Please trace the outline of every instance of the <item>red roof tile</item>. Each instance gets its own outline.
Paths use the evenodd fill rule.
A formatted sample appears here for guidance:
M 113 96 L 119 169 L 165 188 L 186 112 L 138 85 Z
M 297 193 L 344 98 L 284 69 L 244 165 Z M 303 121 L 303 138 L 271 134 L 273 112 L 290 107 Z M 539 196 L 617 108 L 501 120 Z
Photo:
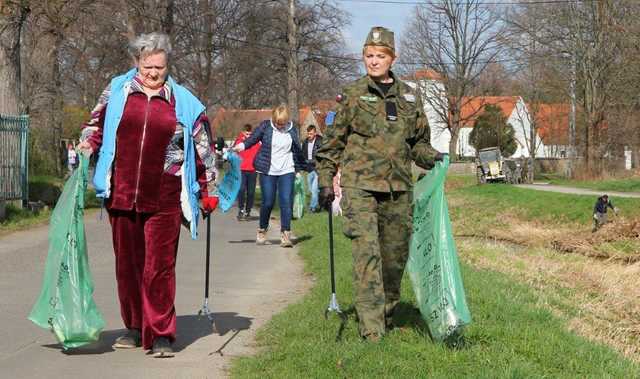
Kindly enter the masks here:
M 413 73 L 400 78 L 403 80 L 431 80 L 442 81 L 442 75 L 436 71 L 431 69 L 421 69 L 417 70 Z
M 476 97 L 466 97 L 462 98 L 462 106 L 461 113 L 462 127 L 472 128 L 476 120 L 484 111 L 484 107 L 487 105 L 493 105 L 499 107 L 506 118 L 509 118 L 520 98 L 516 96 L 480 96 Z
M 569 104 L 527 104 L 530 112 L 535 115 L 536 125 L 539 134 L 542 140 L 545 145 L 568 145 L 569 116 L 570 108 Z

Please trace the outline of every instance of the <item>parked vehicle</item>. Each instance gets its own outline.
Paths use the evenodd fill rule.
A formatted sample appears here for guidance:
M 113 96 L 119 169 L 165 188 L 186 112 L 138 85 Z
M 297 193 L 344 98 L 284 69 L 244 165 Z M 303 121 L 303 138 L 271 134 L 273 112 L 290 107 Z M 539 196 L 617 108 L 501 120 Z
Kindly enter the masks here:
M 522 166 L 519 161 L 511 159 L 504 159 L 498 147 L 488 147 L 478 151 L 476 159 L 476 173 L 478 185 L 490 182 L 504 182 L 513 184 L 517 184 L 521 182 L 522 174 Z

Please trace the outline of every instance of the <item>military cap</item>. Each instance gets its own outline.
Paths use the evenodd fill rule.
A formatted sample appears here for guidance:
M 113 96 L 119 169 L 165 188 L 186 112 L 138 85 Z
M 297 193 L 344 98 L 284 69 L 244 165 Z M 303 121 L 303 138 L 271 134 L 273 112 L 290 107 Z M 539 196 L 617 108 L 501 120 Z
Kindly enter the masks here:
M 379 26 L 374 26 L 370 31 L 365 42 L 364 46 L 381 46 L 389 48 L 395 52 L 394 35 L 393 31 L 383 27 Z

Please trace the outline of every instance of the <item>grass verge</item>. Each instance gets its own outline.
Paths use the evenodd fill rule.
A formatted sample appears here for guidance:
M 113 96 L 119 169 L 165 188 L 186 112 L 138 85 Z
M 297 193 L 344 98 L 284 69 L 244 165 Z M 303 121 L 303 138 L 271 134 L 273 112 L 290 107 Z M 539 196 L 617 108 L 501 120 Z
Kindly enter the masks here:
M 274 317 L 257 335 L 257 342 L 261 349 L 257 356 L 240 358 L 234 361 L 231 372 L 234 377 L 322 377 L 471 377 L 475 378 L 522 377 L 640 377 L 640 368 L 605 345 L 592 342 L 571 332 L 568 325 L 569 319 L 540 303 L 537 293 L 527 285 L 493 269 L 464 264 L 462 268 L 473 322 L 466 332 L 467 344 L 462 350 L 451 350 L 431 342 L 425 325 L 415 307 L 414 299 L 407 276 L 403 285 L 402 299 L 395 322 L 401 327 L 393 331 L 377 344 L 365 343 L 357 336 L 357 327 L 352 312 L 352 296 L 350 242 L 340 234 L 340 221 L 336 222 L 336 257 L 338 298 L 342 306 L 350 316 L 340 342 L 335 341 L 340 324 L 337 318 L 323 319 L 323 313 L 329 301 L 329 286 L 326 214 L 307 215 L 293 226 L 298 236 L 307 238 L 298 246 L 305 262 L 305 269 L 317 279 L 314 287 L 305 298 Z M 477 253 L 476 247 L 459 252 L 463 261 Z
M 29 200 L 34 202 L 41 201 L 47 205 L 36 213 L 11 204 L 7 205 L 5 220 L 0 222 L 0 235 L 11 233 L 13 232 L 47 224 L 51 215 L 53 209 L 61 193 L 66 180 L 57 177 L 40 175 L 31 177 L 29 181 Z M 101 201 L 96 197 L 95 190 L 88 188 L 85 193 L 85 209 L 101 208 Z

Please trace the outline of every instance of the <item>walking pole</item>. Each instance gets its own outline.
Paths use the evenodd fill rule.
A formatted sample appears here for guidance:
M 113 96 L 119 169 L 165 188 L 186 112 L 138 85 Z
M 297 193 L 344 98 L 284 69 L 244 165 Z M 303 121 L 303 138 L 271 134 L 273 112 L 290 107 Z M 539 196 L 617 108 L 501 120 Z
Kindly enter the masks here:
M 329 240 L 329 252 L 330 270 L 331 290 L 331 294 L 330 301 L 328 307 L 325 311 L 325 319 L 327 319 L 330 312 L 335 312 L 343 321 L 343 325 L 346 318 L 346 316 L 341 310 L 337 300 L 335 285 L 335 279 L 334 256 L 333 231 L 332 210 L 330 206 L 328 210 Z
M 207 220 L 206 247 L 206 257 L 205 280 L 205 293 L 204 302 L 202 308 L 199 310 L 198 315 L 205 315 L 213 323 L 213 315 L 210 310 L 208 306 L 209 296 L 209 287 L 210 265 L 210 256 L 211 234 L 211 217 L 212 213 L 210 213 L 206 216 Z

